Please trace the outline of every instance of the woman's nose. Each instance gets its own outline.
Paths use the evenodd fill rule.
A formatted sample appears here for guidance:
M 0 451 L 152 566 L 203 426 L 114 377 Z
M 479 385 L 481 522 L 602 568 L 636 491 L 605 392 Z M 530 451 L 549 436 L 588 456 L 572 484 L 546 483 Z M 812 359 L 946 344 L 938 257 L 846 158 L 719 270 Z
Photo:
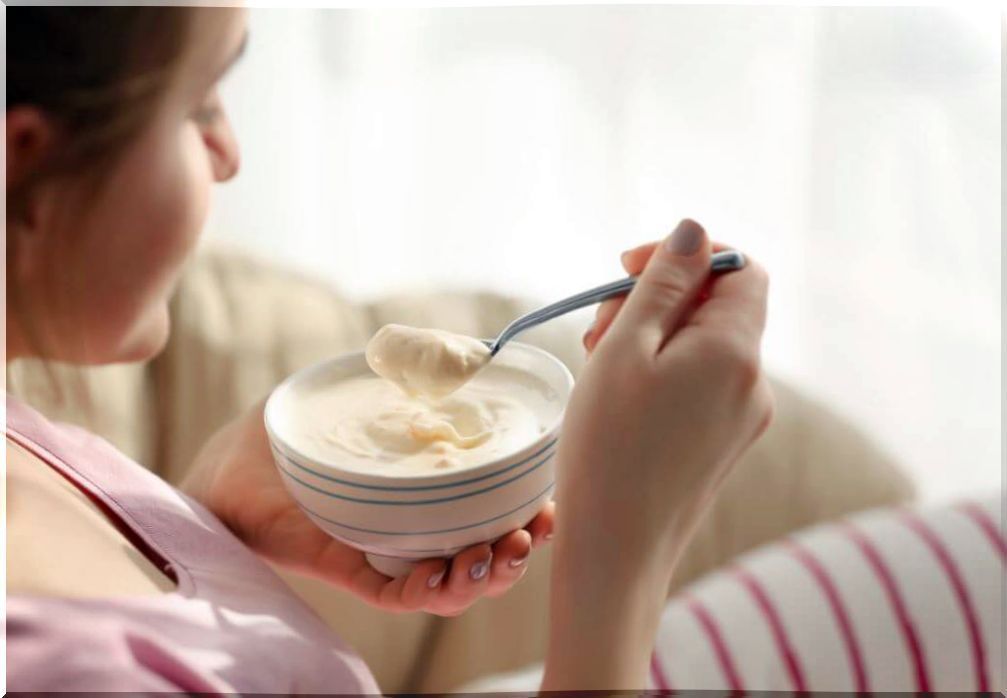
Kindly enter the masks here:
M 212 128 L 212 132 L 207 135 L 207 144 L 211 152 L 212 168 L 215 181 L 224 182 L 233 178 L 240 169 L 240 150 L 238 142 L 230 123 L 226 115 L 221 115 Z

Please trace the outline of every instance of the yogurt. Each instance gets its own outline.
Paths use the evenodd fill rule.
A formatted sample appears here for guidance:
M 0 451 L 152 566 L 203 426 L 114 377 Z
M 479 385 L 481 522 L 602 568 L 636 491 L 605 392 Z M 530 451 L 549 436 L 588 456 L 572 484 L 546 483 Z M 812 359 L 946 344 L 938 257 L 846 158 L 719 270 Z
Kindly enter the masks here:
M 323 385 L 301 386 L 297 400 L 290 401 L 290 436 L 307 457 L 324 462 L 337 463 L 345 469 L 396 476 L 413 476 L 446 472 L 483 464 L 509 455 L 536 441 L 546 430 L 552 427 L 562 410 L 561 400 L 545 381 L 524 370 L 493 361 L 449 396 L 434 399 L 409 394 L 384 378 L 370 374 L 352 376 Z
M 381 328 L 368 343 L 365 353 L 367 363 L 375 373 L 396 384 L 407 394 L 431 399 L 442 398 L 456 391 L 490 361 L 490 352 L 487 346 L 477 339 L 440 330 L 415 328 L 396 324 L 390 324 Z

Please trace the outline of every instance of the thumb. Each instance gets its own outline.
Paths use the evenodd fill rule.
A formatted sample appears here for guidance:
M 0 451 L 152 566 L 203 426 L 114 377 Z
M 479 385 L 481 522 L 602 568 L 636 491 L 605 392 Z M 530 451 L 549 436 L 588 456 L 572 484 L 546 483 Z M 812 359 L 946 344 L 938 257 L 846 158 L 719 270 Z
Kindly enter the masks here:
M 656 352 L 680 323 L 700 291 L 710 272 L 711 246 L 704 228 L 691 219 L 683 219 L 674 230 L 657 248 L 644 269 L 611 328 L 612 333 L 642 332 L 646 341 Z

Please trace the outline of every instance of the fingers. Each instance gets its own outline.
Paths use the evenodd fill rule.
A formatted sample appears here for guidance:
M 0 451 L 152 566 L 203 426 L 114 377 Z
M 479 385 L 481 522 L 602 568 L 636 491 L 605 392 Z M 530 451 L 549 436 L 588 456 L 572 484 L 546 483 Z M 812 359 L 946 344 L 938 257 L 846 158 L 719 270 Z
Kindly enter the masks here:
M 598 306 L 595 320 L 584 336 L 583 341 L 586 350 L 591 354 L 600 339 L 604 336 L 626 299 L 624 295 L 605 301 Z M 642 272 L 659 243 L 651 242 L 624 252 L 621 256 L 621 263 L 628 275 L 634 276 Z
M 623 252 L 621 256 L 621 263 L 626 272 L 631 275 L 637 275 L 641 273 L 652 255 L 661 242 L 649 242 L 632 249 Z M 712 241 L 712 251 L 717 252 L 732 249 L 730 246 L 720 242 Z
M 532 549 L 532 536 L 528 531 L 523 529 L 512 532 L 496 542 L 493 546 L 493 557 L 489 582 L 486 595 L 490 597 L 497 597 L 509 590 L 526 572 L 528 559 Z
M 550 500 L 525 528 L 513 531 L 492 544 L 481 544 L 467 549 L 450 560 L 432 559 L 419 562 L 407 576 L 391 579 L 373 570 L 361 556 L 353 570 L 347 570 L 350 588 L 374 605 L 392 612 L 401 612 L 423 610 L 445 616 L 459 615 L 481 596 L 497 597 L 503 595 L 524 575 L 532 548 L 543 545 L 552 535 L 555 517 L 555 504 Z
M 399 601 L 402 609 L 408 611 L 420 610 L 428 606 L 440 592 L 448 567 L 447 561 L 442 559 L 432 559 L 419 562 L 407 576 L 396 579 L 395 583 L 404 578 L 399 595 Z
M 711 246 L 704 229 L 696 222 L 686 219 L 680 222 L 673 233 L 653 250 L 652 255 L 640 275 L 636 286 L 627 298 L 610 329 L 614 333 L 636 333 L 644 342 L 647 349 L 657 352 L 667 337 L 681 322 L 709 275 Z M 642 257 L 646 251 L 636 254 Z
M 585 348 L 589 353 L 593 351 L 598 342 L 605 334 L 614 320 L 619 311 L 625 303 L 626 297 L 623 296 L 611 299 L 604 302 L 600 305 L 596 314 L 596 318 L 589 331 L 585 334 L 584 343 Z
M 769 280 L 765 268 L 746 254 L 746 266 L 742 269 L 717 276 L 709 285 L 708 291 L 709 297 L 690 317 L 688 324 L 696 327 L 735 334 L 741 337 L 748 343 L 757 345 L 761 339 L 766 323 Z
M 532 547 L 534 549 L 543 545 L 552 537 L 555 519 L 555 504 L 552 500 L 545 504 L 540 512 L 524 529 L 530 534 Z
M 487 559 L 485 545 L 476 546 L 465 551 L 454 559 L 451 568 L 459 568 L 460 572 L 452 572 L 447 589 L 427 608 L 432 612 L 449 616 L 457 615 L 463 611 L 481 595 L 492 597 L 500 596 L 510 589 L 525 573 L 532 550 L 545 544 L 552 536 L 555 518 L 555 503 L 549 500 L 537 516 L 523 529 L 513 531 L 491 545 L 489 570 L 484 579 L 474 581 L 473 577 L 483 573 L 478 566 Z M 464 569 L 470 570 L 468 580 L 464 575 Z
M 621 255 L 621 263 L 626 272 L 630 275 L 637 275 L 641 273 L 652 255 L 661 242 L 650 242 L 627 251 Z
M 442 583 L 440 606 L 446 612 L 438 611 L 445 615 L 460 612 L 485 593 L 489 584 L 493 553 L 492 548 L 487 542 L 467 549 L 455 556 L 451 562 L 446 581 Z

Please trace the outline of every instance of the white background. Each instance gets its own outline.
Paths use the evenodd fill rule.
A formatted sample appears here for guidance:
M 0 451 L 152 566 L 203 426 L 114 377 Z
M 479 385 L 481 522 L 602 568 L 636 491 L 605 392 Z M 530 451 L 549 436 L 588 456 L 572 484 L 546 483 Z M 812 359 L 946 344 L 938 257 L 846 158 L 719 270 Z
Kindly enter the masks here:
M 1000 485 L 1000 23 L 997 15 L 937 8 L 569 7 L 416 10 L 252 9 L 250 50 L 223 87 L 243 151 L 243 173 L 219 192 L 208 236 L 302 268 L 361 300 L 411 288 L 485 288 L 547 301 L 620 277 L 619 251 L 663 235 L 684 215 L 701 220 L 713 236 L 749 252 L 769 268 L 773 281 L 765 357 L 769 369 L 821 398 L 871 432 L 918 478 L 927 499 L 943 499 Z

